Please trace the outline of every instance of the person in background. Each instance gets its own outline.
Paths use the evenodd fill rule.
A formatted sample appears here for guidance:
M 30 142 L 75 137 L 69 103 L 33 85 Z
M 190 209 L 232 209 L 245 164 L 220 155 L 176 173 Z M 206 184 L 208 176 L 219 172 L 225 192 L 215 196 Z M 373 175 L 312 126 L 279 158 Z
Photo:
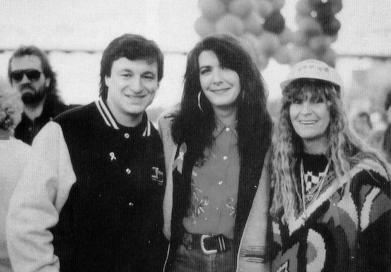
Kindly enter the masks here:
M 368 141 L 372 134 L 372 130 L 373 128 L 369 113 L 365 111 L 361 111 L 352 117 L 352 125 L 353 129 L 357 134 L 364 142 Z
M 7 224 L 8 246 L 14 272 L 50 271 L 73 272 L 123 272 L 136 271 L 141 272 L 162 271 L 166 255 L 168 243 L 163 234 L 163 213 L 162 209 L 165 185 L 164 160 L 162 143 L 157 131 L 147 117 L 145 110 L 152 103 L 163 75 L 163 54 L 154 42 L 138 35 L 126 34 L 114 39 L 103 52 L 100 70 L 100 99 L 90 104 L 67 111 L 49 122 L 37 135 L 33 144 L 33 153 L 11 200 Z
M 382 148 L 389 163 L 390 162 L 391 164 L 391 89 L 387 94 L 385 104 L 386 117 L 387 123 L 387 127 L 384 133 L 382 144 Z
M 33 139 L 39 131 L 47 122 L 60 113 L 68 109 L 68 108 L 61 100 L 58 93 L 56 75 L 49 62 L 48 58 L 44 52 L 35 46 L 21 46 L 14 52 L 9 60 L 8 67 L 8 77 L 11 85 L 19 90 L 24 104 L 24 109 L 21 122 L 15 129 L 15 137 L 31 145 Z
M 340 77 L 334 69 L 321 61 L 309 59 L 298 63 L 293 67 L 286 80 L 281 83 L 283 94 L 280 118 L 274 134 L 272 162 L 272 191 L 271 216 L 272 236 L 268 249 L 271 260 L 271 271 L 301 271 L 306 272 L 318 271 L 329 272 L 388 271 L 391 266 L 391 223 L 390 172 L 385 162 L 378 154 L 366 149 L 365 145 L 350 131 L 341 99 L 342 85 Z
M 387 124 L 385 129 L 376 131 L 371 135 L 370 140 L 369 142 L 371 146 L 381 151 L 384 155 L 389 163 L 391 163 L 391 90 L 389 90 L 386 96 L 384 107 L 386 115 L 386 124 Z
M 14 129 L 20 121 L 23 108 L 23 104 L 20 97 L 20 94 L 5 81 L 0 78 L 0 271 L 7 272 L 11 272 L 12 270 L 8 254 L 6 239 L 6 220 L 10 198 L 18 181 L 30 155 L 30 146 L 13 137 Z
M 165 235 L 171 239 L 169 260 L 165 270 L 181 272 L 200 271 L 235 271 L 238 246 L 256 194 L 261 194 L 262 203 L 267 197 L 267 191 L 263 190 L 268 179 L 262 178 L 264 161 L 268 161 L 267 154 L 270 145 L 272 123 L 266 108 L 266 90 L 261 76 L 250 56 L 233 37 L 226 35 L 217 35 L 203 38 L 188 54 L 182 101 L 177 111 L 162 117 L 159 122 L 165 148 L 168 173 L 167 189 L 164 202 L 165 220 Z M 264 246 L 252 249 L 252 254 L 263 257 Z M 263 206 L 265 218 L 268 210 L 268 206 Z M 261 232 L 264 228 L 266 236 L 266 225 L 257 228 Z

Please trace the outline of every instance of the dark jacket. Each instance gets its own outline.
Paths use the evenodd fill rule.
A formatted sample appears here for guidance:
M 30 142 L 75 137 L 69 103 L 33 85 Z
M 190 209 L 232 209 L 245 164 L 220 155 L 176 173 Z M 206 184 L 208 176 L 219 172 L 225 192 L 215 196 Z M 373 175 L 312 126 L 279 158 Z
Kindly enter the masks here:
M 32 267 L 38 266 L 44 270 L 53 264 L 58 256 L 61 272 L 91 271 L 96 272 L 161 271 L 167 251 L 167 242 L 162 233 L 163 218 L 162 207 L 165 185 L 163 147 L 158 133 L 145 115 L 140 125 L 134 128 L 125 128 L 116 123 L 105 103 L 101 100 L 83 107 L 76 108 L 61 114 L 43 128 L 34 141 L 34 150 L 43 151 L 41 155 L 34 159 L 21 182 L 24 188 L 17 191 L 11 213 L 13 217 L 9 222 L 12 239 L 10 250 L 19 271 L 33 271 Z M 52 233 L 54 252 L 52 261 L 47 259 L 53 253 L 50 248 L 51 243 L 45 243 Z M 32 246 L 37 260 L 33 262 L 27 257 Z M 26 224 L 26 231 L 23 227 L 15 230 L 15 226 Z M 45 166 L 42 170 L 37 164 Z M 35 180 L 28 179 L 35 176 Z M 34 186 L 29 187 L 32 182 Z
M 68 106 L 61 102 L 57 100 L 51 101 L 46 100 L 44 104 L 42 114 L 34 120 L 30 120 L 23 111 L 22 116 L 21 122 L 16 126 L 14 134 L 15 138 L 19 139 L 28 144 L 31 145 L 34 138 L 44 125 L 59 114 L 75 106 Z

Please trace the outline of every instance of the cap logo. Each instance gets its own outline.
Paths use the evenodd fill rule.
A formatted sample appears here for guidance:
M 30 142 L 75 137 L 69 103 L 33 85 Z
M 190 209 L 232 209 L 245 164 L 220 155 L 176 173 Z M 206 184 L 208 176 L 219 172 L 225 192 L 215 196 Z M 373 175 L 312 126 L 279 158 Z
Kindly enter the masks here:
M 308 69 L 312 69 L 310 70 L 314 69 L 318 70 L 320 72 L 329 72 L 329 68 L 327 67 L 318 67 L 312 64 L 306 64 L 302 66 L 297 69 L 297 71 L 307 70 Z

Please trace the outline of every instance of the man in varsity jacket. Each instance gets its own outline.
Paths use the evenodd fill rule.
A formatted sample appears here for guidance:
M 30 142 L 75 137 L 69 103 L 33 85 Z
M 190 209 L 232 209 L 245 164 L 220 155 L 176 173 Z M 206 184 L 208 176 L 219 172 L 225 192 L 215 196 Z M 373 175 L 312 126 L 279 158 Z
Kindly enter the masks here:
M 100 74 L 100 99 L 94 103 L 68 111 L 48 123 L 40 132 L 33 142 L 33 156 L 24 172 L 12 198 L 7 223 L 8 246 L 14 272 L 51 271 L 115 272 L 130 271 L 162 271 L 167 249 L 167 242 L 162 234 L 163 215 L 162 206 L 165 184 L 163 148 L 158 133 L 148 120 L 145 111 L 153 100 L 163 74 L 163 54 L 154 42 L 137 35 L 126 34 L 113 40 L 103 52 Z

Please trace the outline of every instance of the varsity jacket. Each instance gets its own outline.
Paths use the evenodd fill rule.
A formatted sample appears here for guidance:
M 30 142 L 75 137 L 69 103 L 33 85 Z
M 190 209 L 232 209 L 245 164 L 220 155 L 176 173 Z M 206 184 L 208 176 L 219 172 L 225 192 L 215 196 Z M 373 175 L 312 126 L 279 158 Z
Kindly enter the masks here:
M 164 230 L 166 237 L 170 239 L 170 248 L 166 264 L 165 271 L 169 271 L 177 248 L 180 244 L 182 240 L 183 230 L 182 221 L 188 208 L 185 204 L 189 202 L 190 195 L 189 190 L 190 183 L 184 181 L 189 179 L 194 163 L 190 161 L 186 155 L 187 152 L 186 143 L 179 146 L 174 143 L 171 136 L 171 132 L 172 110 L 167 113 L 164 113 L 158 121 L 159 129 L 163 142 L 165 157 L 167 176 L 167 183 L 164 200 Z M 234 249 L 237 253 L 240 243 L 246 243 L 247 246 L 251 245 L 251 241 L 247 241 L 242 235 L 244 229 L 247 221 L 254 217 L 256 212 L 260 214 L 252 226 L 256 226 L 259 231 L 257 234 L 258 242 L 262 241 L 262 245 L 256 249 L 252 248 L 258 255 L 264 255 L 266 240 L 268 206 L 269 200 L 269 172 L 265 170 L 268 166 L 269 158 L 270 160 L 269 151 L 259 155 L 257 162 L 258 168 L 241 162 L 239 182 L 237 212 L 235 219 L 234 242 Z M 263 269 L 265 264 L 260 263 L 256 266 Z M 253 202 L 255 194 L 257 196 L 257 200 Z M 262 222 L 258 220 L 264 218 Z M 258 209 L 254 209 L 255 205 Z
M 161 231 L 163 222 L 162 205 L 165 185 L 163 147 L 159 135 L 145 115 L 140 125 L 134 128 L 126 128 L 119 125 L 103 101 L 99 100 L 86 106 L 74 109 L 59 116 L 45 126 L 37 136 L 33 144 L 33 156 L 25 170 L 12 198 L 8 218 L 8 245 L 13 267 L 16 272 L 49 271 L 92 271 L 116 271 L 161 271 L 165 258 L 167 242 Z
M 306 215 L 302 214 L 291 217 L 286 224 L 277 218 L 272 219 L 272 237 L 269 247 L 272 259 L 270 266 L 271 271 L 276 272 L 361 272 L 390 271 L 391 263 L 391 215 L 390 182 L 383 167 L 373 160 L 365 159 L 353 167 L 350 172 L 340 180 L 336 179 L 325 189 L 319 194 L 318 198 L 307 207 Z M 250 226 L 244 236 L 253 238 L 252 242 L 256 244 L 256 228 Z M 258 262 L 256 258 L 241 258 L 239 262 L 242 267 Z M 258 218 L 258 220 L 254 219 L 253 224 L 263 220 L 263 218 Z M 250 272 L 259 270 L 253 269 L 246 269 Z

